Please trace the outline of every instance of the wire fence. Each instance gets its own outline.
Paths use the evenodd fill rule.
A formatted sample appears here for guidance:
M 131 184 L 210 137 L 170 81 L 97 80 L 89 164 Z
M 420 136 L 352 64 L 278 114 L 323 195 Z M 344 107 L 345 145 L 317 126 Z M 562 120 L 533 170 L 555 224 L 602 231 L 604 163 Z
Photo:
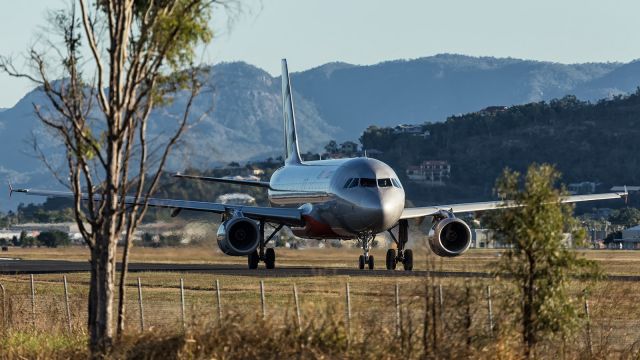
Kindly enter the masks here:
M 462 334 L 470 339 L 481 337 L 489 339 L 497 335 L 505 320 L 501 310 L 507 303 L 499 288 L 489 281 L 472 285 L 443 285 L 432 281 L 410 286 L 397 283 L 387 287 L 366 288 L 350 282 L 338 283 L 322 289 L 303 283 L 298 284 L 279 281 L 255 280 L 255 287 L 212 278 L 208 286 L 196 285 L 190 287 L 189 278 L 180 278 L 174 283 L 145 283 L 145 277 L 138 277 L 127 286 L 125 323 L 128 331 L 145 331 L 162 328 L 179 330 L 202 324 L 223 324 L 226 317 L 236 314 L 250 315 L 280 323 L 293 323 L 299 330 L 331 307 L 343 319 L 348 338 L 354 336 L 363 327 L 379 326 L 401 338 L 408 332 L 419 332 L 428 327 L 434 345 L 451 333 Z M 53 332 L 86 333 L 87 325 L 88 283 L 69 283 L 65 275 L 56 279 L 39 280 L 34 275 L 0 283 L 1 309 L 0 332 L 32 330 Z M 629 294 L 623 307 L 603 290 L 598 294 L 578 294 L 583 306 L 584 327 L 579 339 L 592 354 L 595 347 L 631 348 L 638 344 L 640 323 L 640 301 L 634 293 Z

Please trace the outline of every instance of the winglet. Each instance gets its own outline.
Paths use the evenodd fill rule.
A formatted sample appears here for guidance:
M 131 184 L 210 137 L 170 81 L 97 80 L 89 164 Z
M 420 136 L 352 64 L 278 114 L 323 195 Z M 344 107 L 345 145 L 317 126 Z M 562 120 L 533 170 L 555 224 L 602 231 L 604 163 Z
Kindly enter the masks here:
M 627 187 L 628 186 L 624 185 L 624 193 L 622 195 L 623 199 L 624 197 L 625 204 L 628 204 L 628 192 Z
M 26 189 L 17 189 L 13 188 L 12 184 L 9 181 L 8 184 L 10 193 L 9 196 L 11 197 L 14 192 L 26 193 L 30 192 L 30 190 L 25 188 Z

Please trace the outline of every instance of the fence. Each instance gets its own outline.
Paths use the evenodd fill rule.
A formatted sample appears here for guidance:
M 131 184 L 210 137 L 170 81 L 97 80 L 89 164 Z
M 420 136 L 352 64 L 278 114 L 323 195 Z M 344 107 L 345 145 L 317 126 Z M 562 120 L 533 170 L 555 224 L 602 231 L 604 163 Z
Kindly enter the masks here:
M 145 277 L 138 277 L 127 286 L 126 325 L 128 331 L 144 331 L 161 328 L 178 330 L 201 324 L 222 324 L 226 317 L 236 314 L 254 314 L 259 318 L 282 323 L 291 322 L 299 331 L 329 307 L 342 316 L 348 337 L 358 336 L 358 329 L 380 325 L 402 340 L 409 333 L 424 332 L 434 346 L 454 333 L 471 340 L 480 337 L 490 339 L 498 334 L 501 321 L 495 309 L 507 304 L 490 281 L 468 286 L 437 284 L 433 281 L 409 285 L 396 283 L 386 287 L 367 288 L 348 281 L 321 288 L 274 279 L 270 281 L 255 280 L 253 284 L 238 284 L 230 279 L 226 283 L 214 278 L 210 279 L 208 286 L 189 285 L 189 279 L 180 278 L 174 283 L 145 283 Z M 88 285 L 85 281 L 73 283 L 67 281 L 67 277 L 40 279 L 31 275 L 27 277 L 16 277 L 0 282 L 1 312 L 0 332 L 31 330 L 86 333 Z M 638 313 L 639 306 L 633 311 L 620 309 L 606 297 L 602 298 L 592 295 L 592 302 L 585 293 L 581 298 L 586 319 L 582 341 L 592 354 L 595 345 L 605 343 L 620 348 L 630 347 L 639 339 L 634 330 L 640 328 L 640 321 L 628 315 Z M 630 298 L 629 304 L 638 304 L 635 298 Z

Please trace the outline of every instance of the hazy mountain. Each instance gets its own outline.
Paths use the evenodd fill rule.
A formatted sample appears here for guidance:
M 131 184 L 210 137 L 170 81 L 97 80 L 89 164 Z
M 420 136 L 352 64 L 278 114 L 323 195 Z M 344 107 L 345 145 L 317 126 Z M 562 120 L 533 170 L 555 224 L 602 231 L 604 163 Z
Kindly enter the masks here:
M 580 85 L 586 86 L 588 82 L 606 75 L 622 65 L 617 63 L 600 63 L 569 65 L 513 59 L 481 58 L 447 54 L 413 60 L 401 60 L 382 63 L 370 66 L 351 66 L 333 63 L 321 66 L 295 75 L 293 83 L 300 93 L 315 103 L 322 117 L 331 124 L 342 127 L 348 133 L 360 134 L 365 127 L 372 124 L 386 126 L 404 123 L 421 123 L 427 121 L 441 121 L 451 115 L 475 111 L 490 105 L 511 105 L 551 99 L 571 93 Z M 640 68 L 624 80 L 640 83 Z M 596 90 L 588 99 L 600 98 Z
M 291 75 L 302 151 L 318 151 L 329 139 L 356 140 L 368 125 L 390 126 L 403 123 L 421 123 L 427 121 L 442 121 L 449 115 L 473 112 L 490 105 L 514 105 L 561 97 L 567 94 L 577 94 L 581 99 L 594 100 L 632 91 L 640 84 L 640 62 L 616 63 L 561 64 L 508 58 L 476 57 L 446 54 L 412 60 L 391 61 L 369 66 L 359 66 L 336 62 Z M 281 79 L 246 63 L 236 62 L 212 66 L 204 90 L 195 102 L 192 116 L 195 126 L 185 134 L 179 150 L 174 153 L 169 164 L 170 169 L 177 170 L 190 166 L 205 168 L 221 163 L 281 155 L 282 150 Z M 47 104 L 46 99 L 37 91 L 31 91 L 12 108 L 0 111 L 0 150 L 5 155 L 0 158 L 0 178 L 10 178 L 15 184 L 51 187 L 51 180 L 41 162 L 33 156 L 33 148 L 29 143 L 34 133 L 50 159 L 61 159 L 61 154 L 53 139 L 42 127 L 33 114 L 33 104 Z M 149 129 L 158 142 L 165 140 L 186 100 L 186 94 L 179 94 L 171 105 L 154 111 Z M 0 208 L 15 207 L 3 200 L 4 194 L 0 193 Z
M 609 98 L 616 95 L 627 94 L 635 91 L 640 85 L 640 61 L 637 60 L 617 67 L 603 76 L 595 78 L 585 83 L 581 84 L 575 89 L 574 94 L 580 98 L 592 100 L 604 98 Z

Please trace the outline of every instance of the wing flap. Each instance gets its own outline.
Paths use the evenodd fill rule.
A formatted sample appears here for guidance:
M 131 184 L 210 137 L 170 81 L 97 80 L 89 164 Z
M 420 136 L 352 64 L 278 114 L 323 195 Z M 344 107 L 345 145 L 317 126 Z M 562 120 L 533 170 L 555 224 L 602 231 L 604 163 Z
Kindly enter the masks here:
M 400 219 L 406 219 L 423 217 L 433 215 L 441 211 L 448 211 L 454 213 L 459 213 L 492 210 L 508 208 L 518 206 L 510 201 L 490 201 L 486 202 L 467 203 L 444 205 L 440 205 L 425 207 L 405 208 Z M 577 195 L 564 197 L 561 201 L 563 203 L 573 203 L 589 201 L 606 200 L 624 198 L 628 193 L 603 193 L 599 194 Z
M 253 219 L 278 222 L 288 225 L 302 225 L 304 222 L 302 218 L 302 211 L 297 208 L 279 208 L 248 206 L 226 204 L 186 200 L 169 199 L 149 198 L 148 201 L 149 206 L 176 209 L 208 212 L 217 213 L 224 213 L 239 210 L 245 216 Z M 47 190 L 29 189 L 12 189 L 12 191 L 31 195 L 53 197 L 64 197 L 71 198 L 74 196 L 72 192 Z M 141 199 L 137 201 L 133 196 L 127 196 L 124 203 L 141 205 L 145 202 Z M 100 201 L 100 195 L 95 195 L 93 200 Z M 83 199 L 88 200 L 88 195 L 83 193 Z

